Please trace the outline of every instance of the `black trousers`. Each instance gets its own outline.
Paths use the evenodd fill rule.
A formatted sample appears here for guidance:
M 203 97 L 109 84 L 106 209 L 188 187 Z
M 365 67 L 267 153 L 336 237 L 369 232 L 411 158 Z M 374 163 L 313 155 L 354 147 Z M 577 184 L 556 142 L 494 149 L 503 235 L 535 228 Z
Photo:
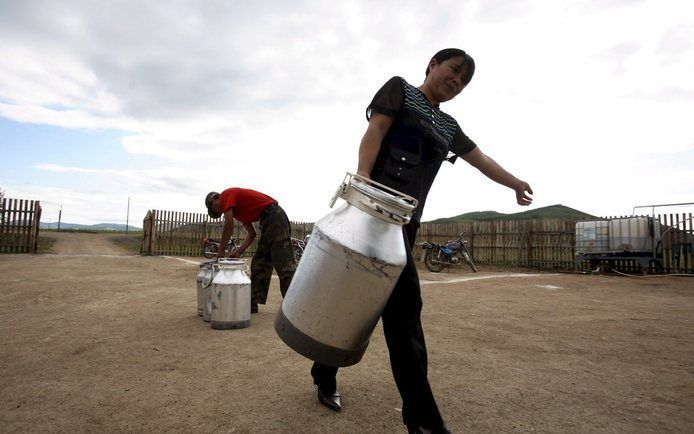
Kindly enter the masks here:
M 407 263 L 387 303 L 381 316 L 385 338 L 388 346 L 393 376 L 403 401 L 402 412 L 404 423 L 409 426 L 420 426 L 429 428 L 443 426 L 443 422 L 427 378 L 427 352 L 421 322 L 422 301 L 418 275 L 411 250 L 414 245 L 418 223 L 413 222 L 403 227 L 407 250 Z M 336 375 L 339 368 L 320 364 L 316 362 L 310 370 L 315 383 L 324 393 L 331 394 L 336 390 Z

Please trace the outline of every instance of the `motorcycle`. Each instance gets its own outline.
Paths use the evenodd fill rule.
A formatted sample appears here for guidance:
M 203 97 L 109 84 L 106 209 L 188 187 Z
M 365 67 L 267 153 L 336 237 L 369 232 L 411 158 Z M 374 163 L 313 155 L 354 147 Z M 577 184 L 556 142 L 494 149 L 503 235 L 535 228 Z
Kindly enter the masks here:
M 206 238 L 203 240 L 203 244 L 202 253 L 205 258 L 211 259 L 216 257 L 219 251 L 219 245 L 221 241 L 220 239 L 212 238 Z M 225 256 L 228 256 L 232 252 L 238 247 L 235 238 L 231 237 L 229 241 L 225 250 Z
M 297 238 L 291 237 L 291 242 L 292 248 L 294 252 L 295 259 L 298 264 L 303 254 L 311 235 L 310 234 L 303 240 Z
M 213 238 L 207 238 L 203 240 L 203 256 L 209 259 L 215 258 L 217 256 L 219 249 L 219 245 L 221 240 Z M 302 240 L 297 238 L 291 237 L 291 243 L 295 258 L 297 263 L 301 258 L 311 235 L 307 235 L 305 239 Z M 232 237 L 229 241 L 225 250 L 226 257 L 238 247 L 236 239 Z
M 434 243 L 424 242 L 421 247 L 425 250 L 424 262 L 427 269 L 433 272 L 440 272 L 444 266 L 450 267 L 451 265 L 455 265 L 461 262 L 461 258 L 466 262 L 473 272 L 478 272 L 471 254 L 468 249 L 468 241 L 463 239 L 465 233 L 461 233 L 457 239 L 448 241 L 445 245 L 439 245 Z

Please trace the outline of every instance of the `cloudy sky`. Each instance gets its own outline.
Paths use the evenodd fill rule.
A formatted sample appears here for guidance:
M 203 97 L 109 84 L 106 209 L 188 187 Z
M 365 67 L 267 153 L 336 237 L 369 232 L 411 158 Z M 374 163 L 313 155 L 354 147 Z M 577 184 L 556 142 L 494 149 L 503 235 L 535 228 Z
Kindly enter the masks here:
M 625 215 L 636 205 L 694 202 L 694 3 L 689 0 L 593 0 L 263 1 L 120 1 L 0 0 L 0 186 L 8 197 L 42 200 L 44 221 L 56 221 L 62 203 L 64 223 L 125 222 L 128 197 L 130 201 L 130 222 L 139 226 L 148 208 L 202 213 L 205 193 L 235 185 L 260 190 L 278 199 L 292 220 L 314 221 L 329 212 L 328 202 L 346 172 L 356 170 L 358 144 L 366 126 L 364 109 L 380 86 L 394 74 L 420 86 L 428 60 L 442 47 L 463 47 L 477 62 L 476 76 L 460 96 L 442 106 L 480 147 L 518 177 L 529 182 L 536 194 L 533 208 L 561 204 L 596 215 Z M 512 191 L 490 181 L 464 162 L 443 166 L 428 199 L 424 220 L 487 209 L 507 213 L 525 210 L 516 205 Z

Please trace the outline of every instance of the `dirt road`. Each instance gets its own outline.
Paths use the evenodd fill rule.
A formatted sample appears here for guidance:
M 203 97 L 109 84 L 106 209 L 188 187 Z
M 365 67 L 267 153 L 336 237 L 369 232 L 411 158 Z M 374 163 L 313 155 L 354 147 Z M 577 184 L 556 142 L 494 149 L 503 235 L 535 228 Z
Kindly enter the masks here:
M 400 400 L 390 372 L 387 351 L 379 324 L 362 362 L 337 374 L 345 410 L 338 414 L 318 405 L 309 375 L 310 362 L 283 345 L 273 330 L 274 315 L 281 301 L 275 279 L 268 300 L 246 330 L 214 331 L 196 315 L 195 277 L 197 265 L 174 259 L 132 256 L 106 242 L 103 235 L 60 234 L 55 255 L 0 255 L 0 430 L 4 433 L 50 432 L 185 433 L 402 433 Z M 429 352 L 430 380 L 448 427 L 455 433 L 683 433 L 694 432 L 694 279 L 670 277 L 640 278 L 601 276 L 482 272 L 475 274 L 463 271 L 435 274 L 422 271 L 424 307 L 423 320 Z
M 51 253 L 62 255 L 132 255 L 132 253 L 113 243 L 110 238 L 114 236 L 106 233 L 56 232 L 50 232 L 46 236 L 55 240 Z

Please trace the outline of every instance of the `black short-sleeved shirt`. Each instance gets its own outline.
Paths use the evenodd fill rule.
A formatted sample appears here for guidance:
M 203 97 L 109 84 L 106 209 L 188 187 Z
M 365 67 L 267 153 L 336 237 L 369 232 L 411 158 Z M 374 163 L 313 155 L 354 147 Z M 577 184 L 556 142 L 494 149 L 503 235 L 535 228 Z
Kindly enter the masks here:
M 393 77 L 377 92 L 367 110 L 367 120 L 372 111 L 395 118 L 382 142 L 380 150 L 370 175 L 372 179 L 416 198 L 420 202 L 413 218 L 420 221 L 427 195 L 442 163 L 450 152 L 459 156 L 468 153 L 476 147 L 475 143 L 465 135 L 454 118 L 443 112 L 437 106 L 432 106 L 423 93 L 400 77 Z

